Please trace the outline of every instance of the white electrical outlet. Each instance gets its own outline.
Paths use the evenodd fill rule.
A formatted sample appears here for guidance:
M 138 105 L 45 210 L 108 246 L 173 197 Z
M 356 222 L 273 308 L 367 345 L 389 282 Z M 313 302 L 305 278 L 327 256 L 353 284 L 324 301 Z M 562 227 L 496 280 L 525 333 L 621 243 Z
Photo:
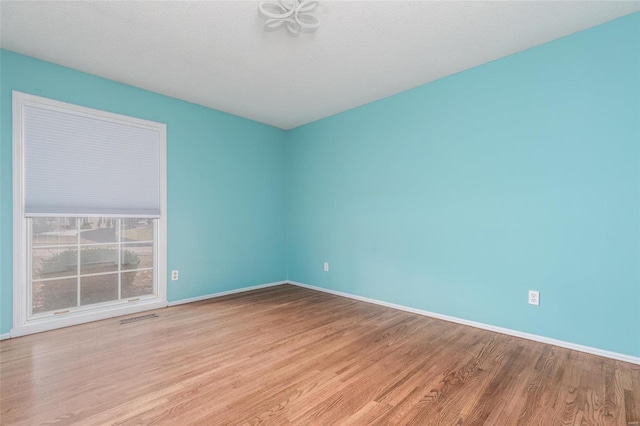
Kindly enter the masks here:
M 540 303 L 539 295 L 539 291 L 531 290 L 529 290 L 528 303 L 532 305 L 538 306 Z
M 179 271 L 177 270 L 173 270 L 171 273 L 171 280 L 175 280 L 174 281 L 179 279 Z
M 329 264 L 328 262 L 324 262 L 324 270 L 325 272 L 329 271 Z

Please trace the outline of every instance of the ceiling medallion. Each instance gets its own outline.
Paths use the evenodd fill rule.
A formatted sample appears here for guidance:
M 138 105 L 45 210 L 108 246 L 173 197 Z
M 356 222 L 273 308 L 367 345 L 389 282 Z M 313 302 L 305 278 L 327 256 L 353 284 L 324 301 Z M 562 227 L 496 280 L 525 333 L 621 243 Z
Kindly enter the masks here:
M 320 23 L 318 18 L 313 12 L 318 5 L 318 2 L 314 0 L 279 0 L 277 1 L 263 2 L 259 4 L 259 13 L 266 19 L 265 28 L 266 31 L 274 31 L 280 28 L 285 27 L 290 34 L 295 35 L 299 34 L 302 30 L 313 31 L 318 28 Z

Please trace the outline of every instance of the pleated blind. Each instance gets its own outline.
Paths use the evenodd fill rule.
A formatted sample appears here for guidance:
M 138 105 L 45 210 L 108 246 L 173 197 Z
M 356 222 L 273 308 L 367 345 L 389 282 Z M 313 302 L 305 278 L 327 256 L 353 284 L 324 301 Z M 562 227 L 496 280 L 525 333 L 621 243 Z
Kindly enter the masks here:
M 160 216 L 160 151 L 161 135 L 159 129 L 148 126 L 138 126 L 127 121 L 119 120 L 42 105 L 25 105 L 23 113 L 25 216 L 52 216 L 115 215 L 156 217 Z

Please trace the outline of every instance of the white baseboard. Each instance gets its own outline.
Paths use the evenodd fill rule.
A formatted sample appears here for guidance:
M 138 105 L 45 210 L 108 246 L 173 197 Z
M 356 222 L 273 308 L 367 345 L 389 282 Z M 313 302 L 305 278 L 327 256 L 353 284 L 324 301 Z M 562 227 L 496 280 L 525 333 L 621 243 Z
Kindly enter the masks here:
M 591 354 L 613 359 L 640 365 L 640 357 L 637 357 L 586 346 L 564 341 L 514 330 L 459 318 L 404 306 L 333 290 L 297 282 L 291 281 L 287 281 L 287 283 L 298 286 L 335 295 L 370 303 L 400 310 L 469 326 L 512 336 L 522 338 Z
M 174 306 L 189 303 L 220 297 L 233 294 L 239 293 L 270 287 L 281 285 L 289 283 L 288 281 L 278 281 L 269 283 L 236 289 L 200 296 L 169 302 L 167 306 Z
M 523 332 L 468 320 L 387 302 L 379 300 L 324 288 L 293 281 L 286 280 L 247 287 L 169 302 L 167 306 L 173 306 L 205 300 L 218 297 L 286 284 L 289 284 L 352 299 L 387 307 L 421 315 L 503 334 L 539 342 L 595 355 L 640 365 L 640 357 L 633 356 L 609 351 Z M 10 333 L 0 334 L 0 340 L 8 339 L 15 336 Z

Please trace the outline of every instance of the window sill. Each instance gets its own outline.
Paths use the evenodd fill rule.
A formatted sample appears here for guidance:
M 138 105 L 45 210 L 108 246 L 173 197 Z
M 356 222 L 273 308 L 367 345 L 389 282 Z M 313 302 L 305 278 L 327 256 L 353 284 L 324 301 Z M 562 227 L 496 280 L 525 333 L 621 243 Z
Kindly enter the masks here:
M 12 338 L 55 329 L 65 327 L 131 314 L 166 307 L 168 304 L 166 300 L 160 301 L 156 299 L 148 299 L 129 303 L 125 305 L 115 305 L 106 309 L 102 309 L 98 311 L 88 311 L 72 313 L 63 317 L 48 317 L 29 321 L 13 328 L 9 334 Z

